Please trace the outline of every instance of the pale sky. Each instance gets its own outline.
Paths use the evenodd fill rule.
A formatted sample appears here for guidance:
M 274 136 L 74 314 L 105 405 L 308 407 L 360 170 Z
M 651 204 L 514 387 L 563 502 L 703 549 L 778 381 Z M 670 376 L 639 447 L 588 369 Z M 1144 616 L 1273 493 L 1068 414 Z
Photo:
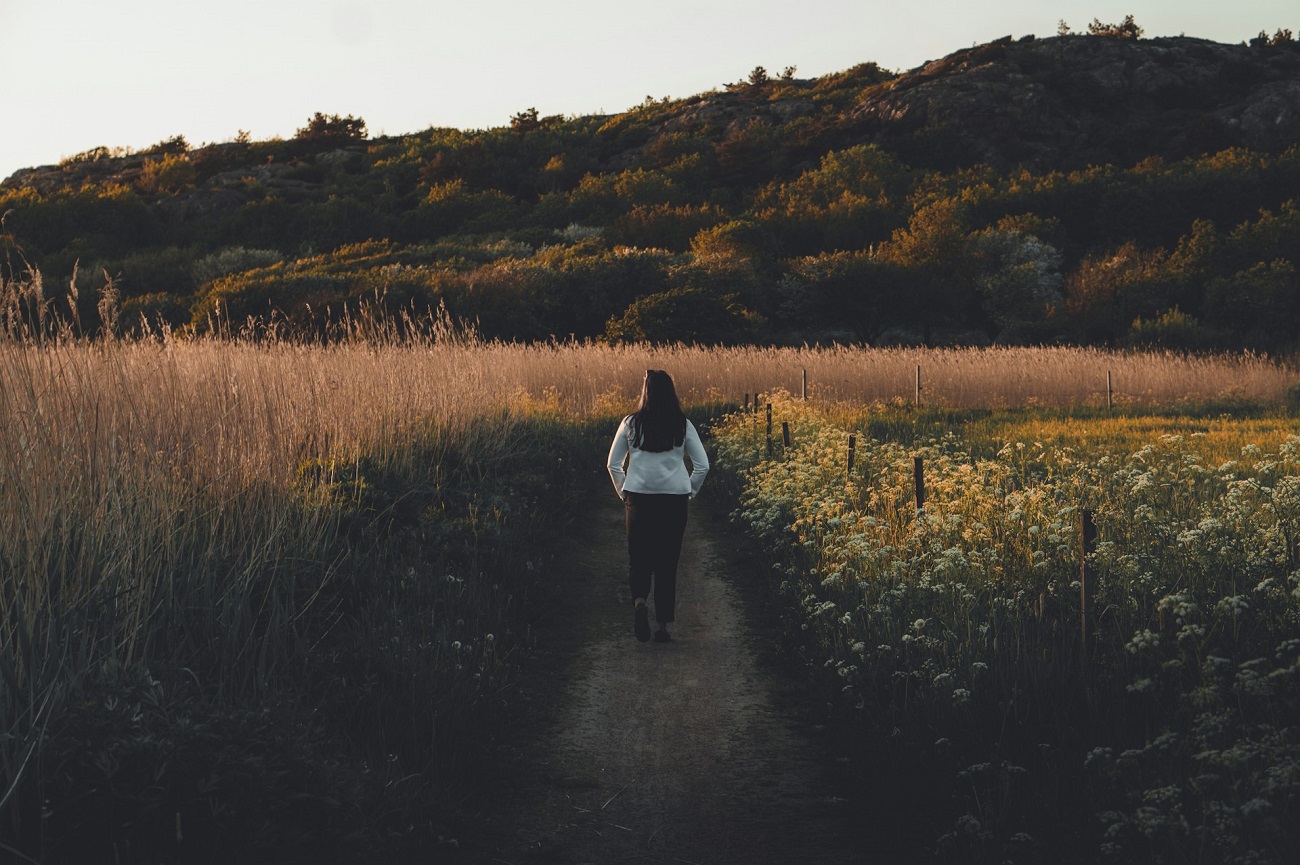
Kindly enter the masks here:
M 0 0 L 0 179 L 23 167 L 50 163 L 96 146 L 141 148 L 180 134 L 193 145 L 231 140 L 242 129 L 257 139 L 292 136 L 315 111 L 363 117 L 372 135 L 413 133 L 434 126 L 470 129 L 505 126 L 515 113 L 535 106 L 541 114 L 620 113 L 649 97 L 688 97 L 743 78 L 758 64 L 774 75 L 793 64 L 800 78 L 816 77 L 869 61 L 900 72 L 968 46 L 1008 35 L 1054 36 L 1060 19 L 1080 33 L 1094 17 L 1113 23 L 1132 13 L 1147 37 L 1185 35 L 1236 43 L 1284 27 L 1300 32 L 1300 11 L 1295 0 L 804 0 L 462 0 L 314 0 Z

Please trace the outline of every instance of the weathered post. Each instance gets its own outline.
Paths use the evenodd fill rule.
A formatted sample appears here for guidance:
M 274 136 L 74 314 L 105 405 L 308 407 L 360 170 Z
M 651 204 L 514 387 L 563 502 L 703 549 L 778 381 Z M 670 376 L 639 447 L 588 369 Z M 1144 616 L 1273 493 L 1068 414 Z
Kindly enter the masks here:
M 802 379 L 801 392 L 802 398 L 805 402 L 808 397 L 808 377 L 806 368 L 804 368 L 802 372 Z
M 914 484 L 915 490 L 916 508 L 918 516 L 924 512 L 926 497 L 923 469 L 923 458 L 917 455 L 914 459 Z
M 1113 392 L 1112 373 L 1109 369 L 1106 374 L 1107 394 L 1107 405 L 1108 409 L 1113 409 Z
M 918 363 L 916 367 L 915 378 L 915 404 L 918 409 L 921 405 L 921 394 L 922 388 L 921 367 Z
M 855 457 L 855 452 L 856 438 L 855 434 L 850 434 L 848 438 L 847 467 L 847 474 L 851 479 Z
M 1094 609 L 1095 584 L 1096 578 L 1089 556 L 1094 552 L 1096 543 L 1096 528 L 1091 510 L 1083 509 L 1081 515 L 1081 564 L 1080 568 L 1081 634 L 1083 641 L 1082 662 L 1086 668 L 1093 652 L 1096 625 Z
M 788 421 L 782 421 L 782 431 L 783 447 L 787 450 L 792 446 L 790 426 Z

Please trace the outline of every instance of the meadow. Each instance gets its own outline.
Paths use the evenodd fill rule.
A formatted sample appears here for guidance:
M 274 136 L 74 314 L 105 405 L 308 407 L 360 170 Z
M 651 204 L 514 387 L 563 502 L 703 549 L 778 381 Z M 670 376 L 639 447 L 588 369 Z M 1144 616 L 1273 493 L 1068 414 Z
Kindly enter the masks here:
M 448 837 L 512 715 L 519 664 L 531 641 L 530 621 L 556 581 L 550 563 L 591 493 L 605 486 L 602 460 L 609 430 L 634 403 L 645 368 L 669 368 L 702 422 L 738 408 L 749 394 L 810 385 L 811 405 L 873 405 L 886 430 L 972 411 L 988 424 L 1029 417 L 973 407 L 1082 406 L 1100 414 L 1109 370 L 1119 406 L 1284 405 L 1296 373 L 1263 357 L 1117 354 L 1081 349 L 712 348 L 484 341 L 437 318 L 396 329 L 356 322 L 327 341 L 305 344 L 262 332 L 184 339 L 165 333 L 90 341 L 51 325 L 9 293 L 0 341 L 0 701 L 0 850 L 50 863 L 110 855 L 139 861 L 279 852 L 382 857 L 416 840 Z M 840 435 L 800 401 L 778 396 L 779 412 L 798 419 L 798 458 L 758 461 L 750 415 L 718 426 L 720 461 L 745 488 L 741 511 L 802 581 L 806 555 L 837 593 L 872 585 L 923 586 L 927 605 L 834 595 L 843 612 L 808 605 L 808 620 L 857 701 L 874 706 L 896 656 L 874 646 L 906 647 L 926 676 L 893 711 L 945 720 L 984 702 L 1023 682 L 1000 653 L 1031 639 L 1023 623 L 1028 588 L 995 603 L 1009 585 L 1051 586 L 1068 609 L 1068 543 L 1031 548 L 1020 527 L 1064 538 L 1071 491 L 1096 483 L 1114 498 L 1097 502 L 1107 567 L 1132 579 L 1155 573 L 1141 595 L 1114 594 L 1126 642 L 1097 652 L 1142 667 L 1152 693 L 1197 682 L 1209 652 L 1171 632 L 1150 652 L 1124 649 L 1165 603 L 1168 622 L 1219 632 L 1249 620 L 1252 648 L 1225 653 L 1224 689 L 1244 670 L 1271 684 L 1295 653 L 1243 668 L 1290 624 L 1295 548 L 1280 552 L 1295 465 L 1294 444 L 1279 444 L 1226 468 L 1200 468 L 1155 441 L 1146 472 L 1167 473 L 1181 533 L 1208 496 L 1236 495 L 1217 527 L 1203 527 L 1184 558 L 1202 570 L 1189 587 L 1134 552 L 1121 515 L 1139 496 L 1137 468 L 1017 449 L 991 469 L 948 440 L 924 445 L 937 461 L 936 508 L 921 521 L 906 520 L 893 467 L 901 445 L 861 440 L 857 520 L 874 513 L 875 534 L 828 529 L 824 496 L 833 488 L 840 510 L 849 485 L 817 482 L 820 455 Z M 950 639 L 953 615 L 995 607 L 1002 649 Z M 1078 650 L 1032 633 L 1041 676 L 1073 665 Z M 945 490 L 976 477 L 958 524 L 946 512 Z M 1219 596 L 1219 561 L 1253 580 Z M 1188 645 L 1201 652 L 1177 674 L 1159 672 Z M 1248 598 L 1242 620 L 1214 606 L 1235 596 Z M 1197 616 L 1161 600 L 1187 589 Z M 917 364 L 922 366 L 924 410 L 911 405 Z M 809 533 L 812 544 L 788 551 L 788 530 Z M 973 664 L 986 663 L 997 689 L 973 678 Z M 1127 765 L 1113 745 L 1106 771 L 1121 775 Z M 1288 806 L 1268 798 L 1268 817 Z M 961 588 L 935 589 L 956 574 Z
M 1300 781 L 1300 440 L 1292 415 L 1228 416 L 1221 411 L 1114 416 L 1094 411 L 920 412 L 886 406 L 812 404 L 778 392 L 772 399 L 777 435 L 769 444 L 764 413 L 737 412 L 713 427 L 719 460 L 738 499 L 736 513 L 772 564 L 767 583 L 782 597 L 789 634 L 845 729 L 859 731 L 845 746 L 870 784 L 898 784 L 897 797 L 916 796 L 934 846 L 943 861 L 1286 862 L 1294 854 Z M 926 501 L 916 508 L 915 459 L 921 460 Z M 1095 543 L 1083 549 L 1083 512 L 1095 524 Z M 1085 558 L 1093 598 L 1080 591 Z M 849 434 L 855 435 L 854 466 L 848 469 Z

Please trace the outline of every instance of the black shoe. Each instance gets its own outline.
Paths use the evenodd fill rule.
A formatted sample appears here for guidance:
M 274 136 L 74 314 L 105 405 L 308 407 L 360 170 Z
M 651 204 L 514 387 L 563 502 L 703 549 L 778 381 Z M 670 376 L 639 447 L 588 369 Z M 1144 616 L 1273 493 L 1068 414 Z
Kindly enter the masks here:
M 651 636 L 646 605 L 642 604 L 635 607 L 635 617 L 634 632 L 637 639 L 642 642 L 650 640 Z
M 668 632 L 663 629 L 654 631 L 654 641 L 660 643 L 670 642 L 672 639 Z

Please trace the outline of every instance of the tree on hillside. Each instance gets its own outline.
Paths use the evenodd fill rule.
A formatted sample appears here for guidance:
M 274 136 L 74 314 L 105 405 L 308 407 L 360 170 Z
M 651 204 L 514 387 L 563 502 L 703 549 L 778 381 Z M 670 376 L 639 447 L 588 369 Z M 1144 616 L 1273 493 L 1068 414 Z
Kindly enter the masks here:
M 1110 252 L 1084 258 L 1076 269 L 1066 276 L 1063 309 L 1083 340 L 1092 343 L 1120 341 L 1136 318 L 1156 316 L 1171 307 L 1167 290 L 1166 256 L 1162 250 L 1145 251 L 1129 240 Z
M 1260 31 L 1257 37 L 1252 38 L 1248 43 L 1253 47 L 1292 47 L 1296 44 L 1293 32 L 1289 29 L 1278 28 L 1271 38 L 1266 31 Z
M 341 116 L 336 114 L 326 115 L 317 111 L 309 120 L 306 126 L 297 130 L 295 138 L 299 140 L 365 140 L 367 133 L 365 120 L 351 115 Z
M 1034 329 L 1062 299 L 1063 277 L 1060 272 L 1061 256 L 1058 250 L 1034 236 L 1011 230 L 990 229 L 980 233 L 974 237 L 973 250 L 980 267 L 976 282 L 981 299 L 982 310 L 996 330 L 989 335 L 1004 341 L 1033 340 Z
M 536 107 L 531 107 L 514 115 L 511 119 L 511 127 L 512 131 L 521 134 L 537 129 L 540 125 L 539 113 Z
M 620 317 L 609 319 L 603 339 L 610 343 L 634 342 L 706 344 L 710 345 L 743 343 L 753 338 L 758 325 L 757 316 L 743 306 L 740 295 L 710 288 L 683 286 L 637 299 Z
M 955 199 L 943 198 L 925 205 L 913 213 L 906 228 L 894 230 L 889 241 L 878 247 L 878 255 L 885 262 L 897 266 L 906 276 L 908 296 L 911 306 L 909 326 L 915 327 L 928 344 L 937 330 L 960 328 L 971 320 L 972 313 L 978 316 L 980 305 L 975 284 L 974 263 L 965 208 Z
M 1125 17 L 1121 23 L 1104 23 L 1095 18 L 1088 26 L 1089 35 L 1134 40 L 1140 39 L 1143 34 L 1143 29 L 1135 23 L 1134 16 L 1130 14 Z
M 140 152 L 144 155 L 161 155 L 182 154 L 187 152 L 192 148 L 184 135 L 176 135 L 161 141 Z
M 1205 294 L 1205 310 L 1207 322 L 1245 336 L 1247 341 L 1257 347 L 1279 349 L 1293 346 L 1300 331 L 1300 279 L 1293 264 L 1283 258 L 1267 263 L 1261 262 L 1230 276 L 1218 277 L 1208 283 Z

